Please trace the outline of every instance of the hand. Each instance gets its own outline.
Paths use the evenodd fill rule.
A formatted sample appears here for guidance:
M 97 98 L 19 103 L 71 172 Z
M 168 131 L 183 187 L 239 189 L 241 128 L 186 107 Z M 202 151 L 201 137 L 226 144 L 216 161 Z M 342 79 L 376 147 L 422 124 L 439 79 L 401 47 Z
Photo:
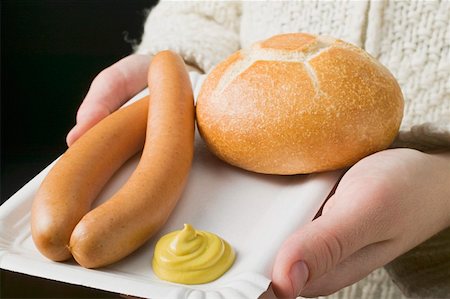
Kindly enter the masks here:
M 274 292 L 278 297 L 289 298 L 301 295 L 306 297 L 331 294 L 362 279 L 375 269 L 384 265 L 450 225 L 450 153 L 428 154 L 409 149 L 391 149 L 374 154 L 361 160 L 346 173 L 338 185 L 335 193 L 325 204 L 322 215 L 307 225 L 301 228 L 287 239 L 279 251 L 273 268 L 272 281 Z
M 148 69 L 152 56 L 148 55 L 133 54 L 126 57 L 99 73 L 93 81 L 85 98 L 79 108 L 77 114 L 77 123 L 68 134 L 66 138 L 66 141 L 69 147 L 83 134 L 101 120 L 116 110 L 147 86 L 147 77 Z M 201 73 L 202 71 L 196 67 L 191 65 L 186 65 L 187 71 L 195 71 Z
M 66 140 L 69 147 L 84 133 L 98 122 L 116 110 L 128 100 L 147 86 L 147 72 L 151 57 L 147 55 L 142 55 L 134 54 L 124 58 L 101 72 L 97 76 L 93 81 L 88 92 L 77 113 L 76 124 L 68 134 Z

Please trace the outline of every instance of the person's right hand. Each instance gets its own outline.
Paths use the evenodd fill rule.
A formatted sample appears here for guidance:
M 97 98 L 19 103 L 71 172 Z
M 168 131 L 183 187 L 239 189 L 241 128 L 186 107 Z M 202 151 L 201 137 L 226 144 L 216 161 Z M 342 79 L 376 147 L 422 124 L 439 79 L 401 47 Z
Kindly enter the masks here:
M 147 86 L 147 73 L 149 64 L 152 56 L 148 55 L 133 54 L 126 57 L 99 73 L 93 81 L 86 96 L 78 110 L 76 118 L 76 124 L 67 135 L 66 141 L 69 147 L 83 134 L 101 120 L 116 110 L 135 95 Z

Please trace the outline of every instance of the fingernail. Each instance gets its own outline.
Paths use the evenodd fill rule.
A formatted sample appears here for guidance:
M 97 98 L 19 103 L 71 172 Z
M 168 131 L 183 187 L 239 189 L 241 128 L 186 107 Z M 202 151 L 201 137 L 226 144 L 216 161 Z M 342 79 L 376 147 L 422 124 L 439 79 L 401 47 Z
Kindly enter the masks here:
M 74 138 L 76 138 L 76 131 L 78 130 L 78 126 L 76 124 L 68 133 L 66 137 L 66 142 L 69 146 L 74 142 Z
M 68 133 L 66 136 L 66 139 L 67 141 L 71 139 L 72 135 L 73 135 L 75 130 L 75 125 Z
M 307 266 L 305 262 L 303 261 L 298 261 L 292 265 L 289 273 L 293 292 L 293 298 L 297 297 L 300 293 L 304 287 L 307 281 L 309 275 L 309 271 Z

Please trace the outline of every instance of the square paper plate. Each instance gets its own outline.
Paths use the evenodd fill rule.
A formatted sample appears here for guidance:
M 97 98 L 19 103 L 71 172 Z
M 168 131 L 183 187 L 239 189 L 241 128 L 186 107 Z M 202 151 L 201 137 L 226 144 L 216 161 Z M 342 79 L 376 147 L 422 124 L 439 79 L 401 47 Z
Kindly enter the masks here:
M 149 298 L 257 298 L 269 287 L 272 262 L 278 249 L 287 236 L 301 226 L 311 221 L 336 183 L 342 172 L 336 172 L 308 175 L 284 176 L 274 176 L 251 173 L 228 165 L 214 157 L 206 148 L 197 133 L 193 167 L 184 193 L 172 215 L 161 231 L 137 251 L 118 263 L 96 270 L 82 268 L 73 261 L 58 263 L 50 261 L 39 253 L 33 243 L 30 230 L 30 210 L 33 197 L 41 182 L 52 166 L 51 164 L 21 189 L 0 207 L 0 268 L 50 279 L 104 290 L 117 293 Z M 151 265 L 154 245 L 161 236 L 171 231 L 181 229 L 184 223 L 190 223 L 198 229 L 210 231 L 224 238 L 234 247 L 237 257 L 231 269 L 216 281 L 206 284 L 189 286 L 162 281 L 154 275 Z M 128 178 L 138 163 L 140 157 L 136 156 L 125 164 L 105 187 L 95 204 L 98 205 L 107 200 Z M 198 75 L 191 74 L 191 79 L 196 91 L 200 83 Z

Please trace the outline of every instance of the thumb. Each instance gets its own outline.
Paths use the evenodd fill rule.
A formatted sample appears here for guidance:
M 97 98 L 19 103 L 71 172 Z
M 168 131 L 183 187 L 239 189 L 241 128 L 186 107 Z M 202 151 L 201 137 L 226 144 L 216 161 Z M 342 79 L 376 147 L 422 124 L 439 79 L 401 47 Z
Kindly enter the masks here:
M 90 107 L 86 107 L 86 105 L 82 105 L 79 110 L 77 118 L 77 124 L 71 129 L 67 135 L 66 140 L 69 147 L 77 140 L 86 132 L 104 118 L 108 116 L 111 112 L 106 106 L 102 106 L 97 104 L 98 105 L 91 105 Z
M 333 205 L 333 209 L 327 209 L 326 213 L 300 229 L 290 236 L 284 243 L 280 249 L 275 260 L 272 275 L 273 288 L 276 295 L 281 298 L 293 298 L 299 295 L 307 282 L 313 281 L 332 270 L 343 260 L 358 250 L 371 242 L 368 237 L 367 228 L 363 225 L 367 216 L 358 209 L 357 213 L 352 212 L 352 209 L 341 209 L 337 208 L 333 201 L 337 201 L 336 194 L 330 198 L 327 204 Z

